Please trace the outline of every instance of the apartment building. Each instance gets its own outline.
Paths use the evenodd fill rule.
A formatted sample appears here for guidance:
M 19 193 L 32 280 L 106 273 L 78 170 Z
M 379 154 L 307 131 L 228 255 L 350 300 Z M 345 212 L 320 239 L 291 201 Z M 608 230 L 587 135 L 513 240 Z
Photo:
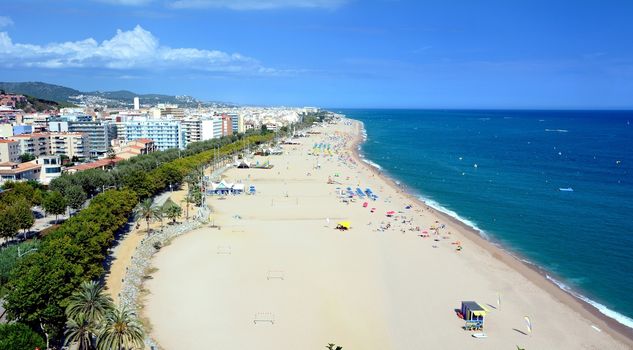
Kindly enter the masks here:
M 17 141 L 5 139 L 0 139 L 0 163 L 10 162 L 13 163 L 20 163 L 20 143 Z
M 110 146 L 111 141 L 117 137 L 115 124 L 107 121 L 97 121 L 87 120 L 88 116 L 84 116 L 83 118 L 75 118 L 75 120 L 63 121 L 55 121 L 49 122 L 49 130 L 52 132 L 63 132 L 82 133 L 86 134 L 89 139 L 90 147 L 89 152 L 91 157 L 97 157 L 106 154 Z
M 185 144 L 185 137 L 182 126 L 180 121 L 173 120 L 151 119 L 140 119 L 138 120 L 128 121 L 120 123 L 120 127 L 124 129 L 120 134 L 125 136 L 124 141 L 128 142 L 139 139 L 152 139 L 160 151 L 172 148 L 184 148 Z
M 37 157 L 45 155 L 49 155 L 51 153 L 50 140 L 50 134 L 46 133 L 33 133 L 31 134 L 23 134 L 15 135 L 8 138 L 10 139 L 19 142 L 20 148 L 20 153 L 23 154 L 29 153 Z
M 233 134 L 233 126 L 232 117 L 229 115 L 225 114 L 221 116 L 222 120 L 222 135 L 225 136 L 229 136 Z
M 56 155 L 65 156 L 72 159 L 74 157 L 81 159 L 89 158 L 90 154 L 89 150 L 90 146 L 89 140 L 87 135 L 82 133 L 62 132 L 58 132 L 56 133 L 50 133 L 50 140 L 51 154 Z

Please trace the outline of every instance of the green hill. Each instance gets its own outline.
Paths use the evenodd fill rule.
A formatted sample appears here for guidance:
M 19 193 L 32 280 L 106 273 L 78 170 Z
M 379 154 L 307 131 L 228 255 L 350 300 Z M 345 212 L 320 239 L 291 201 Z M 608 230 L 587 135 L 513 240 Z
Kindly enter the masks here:
M 71 96 L 81 94 L 81 92 L 77 90 L 57 85 L 40 82 L 0 82 L 0 90 L 3 90 L 9 93 L 21 94 L 30 96 L 41 99 L 58 102 L 68 102 L 68 97 Z
M 49 101 L 53 101 L 62 105 L 70 103 L 76 105 L 104 105 L 110 107 L 128 107 L 132 106 L 134 97 L 139 97 L 141 104 L 146 105 L 153 105 L 161 103 L 172 104 L 177 104 L 182 107 L 196 107 L 200 105 L 233 106 L 234 105 L 221 102 L 209 102 L 205 103 L 189 96 L 175 96 L 159 94 L 138 94 L 127 90 L 82 92 L 78 90 L 62 86 L 40 82 L 0 82 L 0 89 L 10 93 L 22 94 Z

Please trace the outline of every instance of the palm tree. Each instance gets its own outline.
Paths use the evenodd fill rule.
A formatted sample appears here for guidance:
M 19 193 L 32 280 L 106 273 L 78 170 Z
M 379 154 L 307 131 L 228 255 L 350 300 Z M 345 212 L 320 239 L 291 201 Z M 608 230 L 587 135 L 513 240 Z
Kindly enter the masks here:
M 139 204 L 136 211 L 137 215 L 141 216 L 146 221 L 147 229 L 147 234 L 150 235 L 150 221 L 154 218 L 156 218 L 158 209 L 153 205 L 152 199 L 148 198 Z
M 66 323 L 66 328 L 65 335 L 66 339 L 64 343 L 65 346 L 75 343 L 77 344 L 77 350 L 88 350 L 92 348 L 92 341 L 95 331 L 94 326 L 83 314 L 79 314 L 74 318 L 69 318 Z
M 100 324 L 105 318 L 110 313 L 114 310 L 114 304 L 111 298 L 103 292 L 103 286 L 95 281 L 85 281 L 80 286 L 79 290 L 72 294 L 69 298 L 66 310 L 67 321 L 66 326 L 66 340 L 64 344 L 77 343 L 80 350 L 87 350 L 92 348 L 92 342 L 95 338 Z
M 102 320 L 108 312 L 112 310 L 114 306 L 112 299 L 107 294 L 103 293 L 103 287 L 97 281 L 84 281 L 81 285 L 79 290 L 71 295 L 66 310 L 66 314 L 69 319 L 73 319 L 77 321 L 82 317 L 89 323 L 96 324 Z
M 104 326 L 102 331 L 97 340 L 97 350 L 123 350 L 144 349 L 144 333 L 142 327 L 135 314 L 124 307 L 123 309 L 116 309 L 106 315 Z
M 182 210 L 179 206 L 174 204 L 175 205 L 168 206 L 165 211 L 166 216 L 173 221 L 171 223 L 175 223 L 177 218 L 181 216 L 182 212 Z
M 188 221 L 189 217 L 189 204 L 194 202 L 195 199 L 194 198 L 190 191 L 189 194 L 188 192 L 183 200 L 186 204 L 186 218 Z
M 154 219 L 158 220 L 160 223 L 161 232 L 163 229 L 163 219 L 164 219 L 166 215 L 165 210 L 162 209 L 164 208 L 157 207 L 154 212 L 153 215 Z

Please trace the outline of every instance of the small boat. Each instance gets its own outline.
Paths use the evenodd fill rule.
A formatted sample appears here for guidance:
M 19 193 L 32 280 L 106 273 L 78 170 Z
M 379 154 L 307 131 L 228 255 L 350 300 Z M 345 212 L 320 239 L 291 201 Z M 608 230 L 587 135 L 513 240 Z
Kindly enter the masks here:
M 572 192 L 574 191 L 573 188 L 569 187 L 567 188 L 559 188 L 559 191 L 568 192 Z
M 487 334 L 483 333 L 474 333 L 473 332 L 472 337 L 477 338 L 486 338 L 488 337 Z

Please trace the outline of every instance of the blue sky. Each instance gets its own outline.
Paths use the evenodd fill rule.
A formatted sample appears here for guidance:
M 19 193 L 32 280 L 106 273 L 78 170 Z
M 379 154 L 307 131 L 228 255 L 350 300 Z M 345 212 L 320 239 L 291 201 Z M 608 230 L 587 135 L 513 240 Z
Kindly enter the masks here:
M 143 93 L 189 94 L 199 98 L 248 104 L 341 107 L 500 108 L 633 108 L 633 3 L 629 0 L 548 0 L 447 0 L 439 1 L 371 0 L 154 0 L 19 0 L 4 5 L 0 17 L 0 81 L 42 81 L 64 85 L 86 91 L 125 89 Z

